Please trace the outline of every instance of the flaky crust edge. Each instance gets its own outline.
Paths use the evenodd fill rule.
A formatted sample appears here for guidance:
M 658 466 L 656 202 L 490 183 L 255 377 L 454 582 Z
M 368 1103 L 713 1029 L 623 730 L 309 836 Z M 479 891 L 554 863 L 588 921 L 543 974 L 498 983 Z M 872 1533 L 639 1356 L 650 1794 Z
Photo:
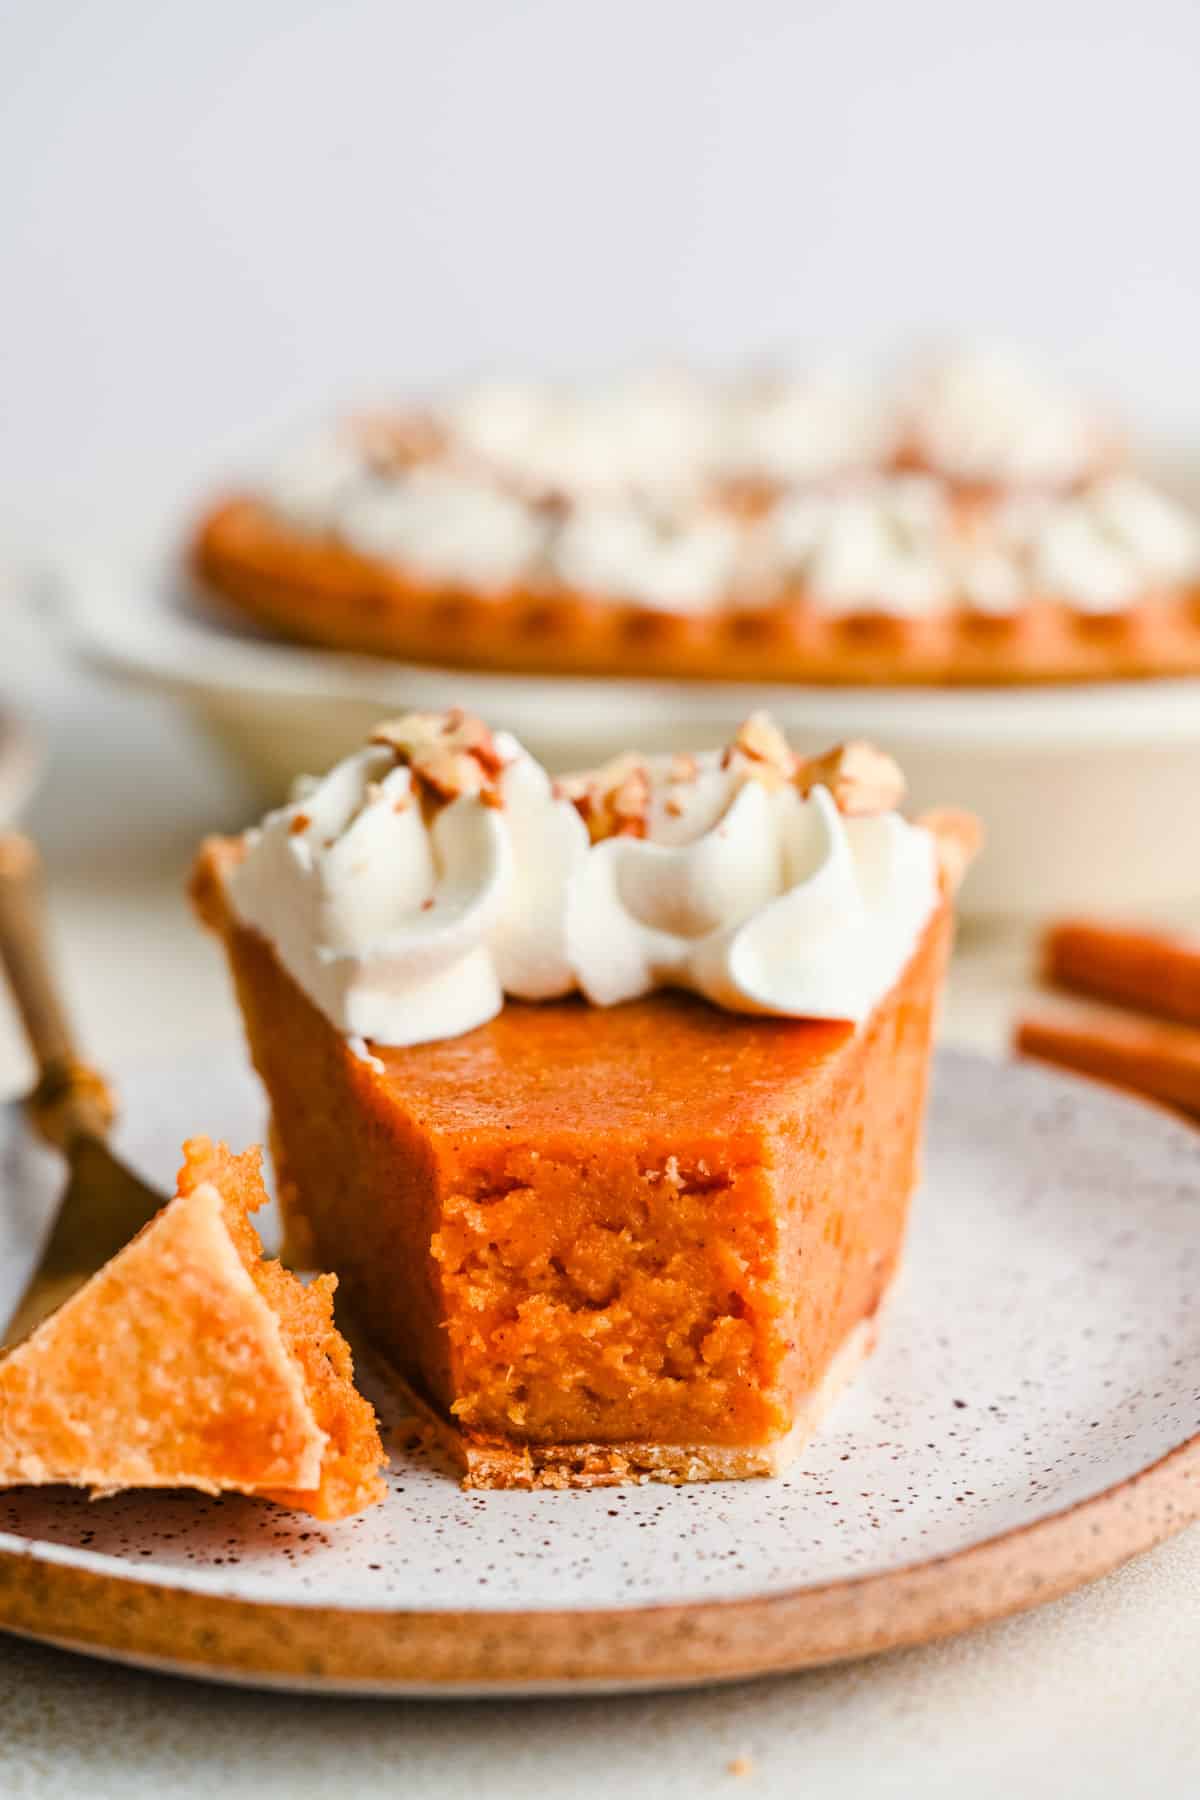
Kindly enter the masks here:
M 217 502 L 199 522 L 187 558 L 202 592 L 277 633 L 313 645 L 428 663 L 507 672 L 835 685 L 1007 685 L 1200 673 L 1200 586 L 1184 585 L 1148 592 L 1121 612 L 1093 616 L 1049 595 L 1036 595 L 1009 616 L 993 616 L 962 610 L 903 618 L 866 610 L 830 617 L 801 597 L 757 606 L 731 605 L 692 615 L 661 612 L 608 596 L 588 596 L 565 589 L 485 589 L 432 582 L 356 553 L 332 539 L 311 538 L 280 523 L 250 494 L 236 494 Z

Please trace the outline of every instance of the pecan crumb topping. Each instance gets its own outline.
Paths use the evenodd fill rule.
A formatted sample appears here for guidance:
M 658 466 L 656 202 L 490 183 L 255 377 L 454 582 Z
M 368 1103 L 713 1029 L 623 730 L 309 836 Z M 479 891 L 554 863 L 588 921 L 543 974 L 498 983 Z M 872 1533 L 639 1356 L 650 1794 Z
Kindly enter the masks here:
M 807 795 L 816 785 L 824 785 L 830 792 L 840 812 L 847 816 L 864 816 L 894 810 L 904 798 L 905 784 L 902 772 L 894 759 L 864 741 L 852 741 L 836 747 L 823 755 L 799 760 L 794 778 L 801 793 Z
M 502 802 L 499 782 L 505 763 L 486 724 L 460 707 L 440 713 L 416 712 L 379 724 L 368 741 L 391 749 L 399 762 L 410 767 L 414 778 L 437 802 L 448 802 L 468 794 L 487 805 L 499 808 Z
M 847 816 L 865 816 L 895 809 L 906 793 L 903 774 L 894 760 L 865 741 L 858 740 L 839 745 L 820 756 L 802 757 L 793 752 L 779 729 L 766 713 L 758 712 L 747 719 L 723 755 L 722 767 L 740 766 L 745 775 L 773 789 L 791 783 L 805 797 L 819 784 L 828 788 L 840 812 Z
M 405 415 L 372 413 L 359 416 L 351 421 L 350 429 L 370 470 L 378 475 L 391 475 L 432 460 L 446 448 L 445 431 L 431 415 L 420 413 Z
M 651 792 L 649 771 L 643 759 L 632 752 L 614 758 L 597 770 L 563 778 L 556 783 L 556 793 L 573 804 L 586 825 L 593 844 L 614 836 L 645 837 Z
M 743 723 L 734 739 L 723 754 L 722 765 L 725 769 L 742 763 L 746 773 L 769 787 L 780 787 L 794 779 L 797 759 L 780 730 L 766 712 L 755 712 Z

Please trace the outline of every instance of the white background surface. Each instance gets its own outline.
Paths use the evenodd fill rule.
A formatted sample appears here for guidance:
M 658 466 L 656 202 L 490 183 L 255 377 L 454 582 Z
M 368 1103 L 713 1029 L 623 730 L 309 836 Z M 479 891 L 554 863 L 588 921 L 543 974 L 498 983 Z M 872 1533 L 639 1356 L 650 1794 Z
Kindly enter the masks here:
M 0 9 L 0 395 L 0 538 L 24 548 L 182 504 L 289 421 L 345 399 L 494 362 L 571 367 L 666 351 L 721 357 L 777 347 L 886 346 L 903 334 L 961 330 L 1027 339 L 1129 405 L 1145 425 L 1170 438 L 1194 436 L 1200 397 L 1194 350 L 1200 265 L 1193 201 L 1200 10 L 1189 0 L 1010 0 L 990 7 L 943 0 L 462 0 L 438 7 L 407 0 L 211 0 L 200 6 L 148 0 L 12 0 Z

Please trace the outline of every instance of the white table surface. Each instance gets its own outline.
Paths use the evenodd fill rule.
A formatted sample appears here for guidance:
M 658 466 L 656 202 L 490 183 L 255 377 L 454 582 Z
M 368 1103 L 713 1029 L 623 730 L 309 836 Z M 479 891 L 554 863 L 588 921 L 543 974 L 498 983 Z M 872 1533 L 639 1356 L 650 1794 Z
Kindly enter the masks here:
M 950 1642 L 838 1669 L 674 1696 L 520 1704 L 317 1701 L 235 1691 L 124 1670 L 0 1636 L 0 1793 L 34 1800 L 212 1796 L 404 1795 L 406 1800 L 543 1793 L 696 1796 L 972 1796 L 1189 1796 L 1200 1787 L 1200 1532 L 1191 1531 L 1091 1588 L 1038 1612 Z M 51 868 L 56 943 L 84 1043 L 108 1065 L 173 1054 L 198 1044 L 237 1045 L 237 1025 L 217 956 L 191 922 L 180 887 L 200 833 L 245 822 L 240 789 L 178 715 L 135 696 L 88 688 L 45 667 L 22 671 L 21 696 L 45 728 L 53 759 L 30 819 Z M 1028 962 L 1028 944 L 1016 933 L 967 938 L 956 961 L 943 1031 L 947 1039 L 1001 1052 Z M 0 1094 L 19 1089 L 29 1069 L 12 1021 L 0 1006 Z

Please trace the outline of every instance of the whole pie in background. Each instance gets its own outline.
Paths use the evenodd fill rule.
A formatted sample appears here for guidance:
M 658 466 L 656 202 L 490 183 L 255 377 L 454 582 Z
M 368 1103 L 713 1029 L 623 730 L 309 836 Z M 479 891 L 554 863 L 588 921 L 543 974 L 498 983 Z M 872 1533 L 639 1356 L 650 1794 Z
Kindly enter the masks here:
M 211 506 L 194 537 L 190 561 L 205 593 L 294 640 L 422 662 L 492 670 L 832 683 L 1004 683 L 1148 676 L 1200 671 L 1200 521 L 1148 479 L 1112 422 L 1067 385 L 997 350 L 920 361 L 886 380 L 831 362 L 800 374 L 656 372 L 590 385 L 485 381 L 433 402 L 347 420 L 292 449 L 271 471 Z

